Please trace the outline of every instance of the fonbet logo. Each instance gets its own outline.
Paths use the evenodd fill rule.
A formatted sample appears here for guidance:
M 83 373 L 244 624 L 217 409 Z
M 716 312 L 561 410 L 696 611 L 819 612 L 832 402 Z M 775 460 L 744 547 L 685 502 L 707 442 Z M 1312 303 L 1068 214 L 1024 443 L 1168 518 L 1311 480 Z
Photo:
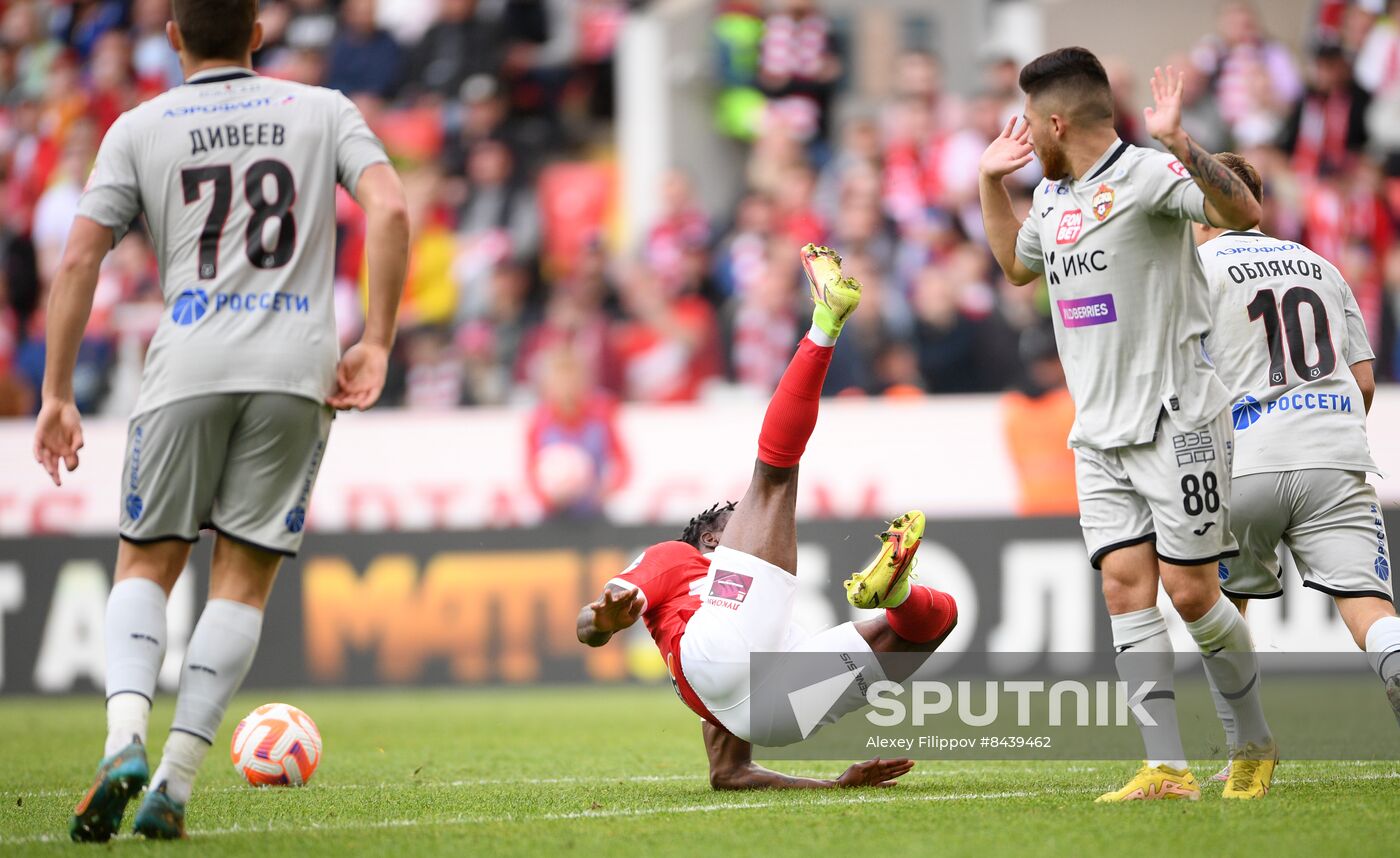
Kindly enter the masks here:
M 1250 427 L 1262 417 L 1263 409 L 1258 400 L 1253 396 L 1247 395 L 1232 407 L 1233 428 L 1237 431 L 1242 431 Z
M 1083 228 L 1083 216 L 1081 210 L 1077 209 L 1064 212 L 1057 228 L 1056 235 L 1056 243 L 1060 245 L 1073 244 L 1078 238 Z

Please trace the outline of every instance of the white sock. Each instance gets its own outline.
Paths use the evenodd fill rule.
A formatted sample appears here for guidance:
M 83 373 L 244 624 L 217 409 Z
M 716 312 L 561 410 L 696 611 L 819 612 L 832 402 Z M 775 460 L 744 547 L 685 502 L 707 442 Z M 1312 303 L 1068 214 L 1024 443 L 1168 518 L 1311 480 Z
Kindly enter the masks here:
M 130 578 L 117 582 L 111 589 L 107 603 L 104 636 L 106 652 L 106 683 L 108 732 L 103 756 L 111 755 L 136 739 L 145 744 L 150 710 L 167 641 L 166 618 L 167 596 L 159 584 L 145 578 Z
M 1262 710 L 1258 665 L 1248 628 L 1238 610 L 1227 598 L 1221 596 L 1202 617 L 1185 625 L 1202 652 L 1205 669 L 1210 675 L 1212 683 L 1233 713 L 1237 742 L 1266 745 L 1272 742 L 1272 735 Z
M 1400 674 L 1400 617 L 1391 617 L 1379 618 L 1368 630 L 1366 636 L 1366 651 L 1370 656 L 1370 661 L 1373 668 L 1384 682 Z
M 188 800 L 199 764 L 213 741 L 230 700 L 241 684 L 252 663 L 260 636 L 263 614 L 259 609 L 236 601 L 213 599 L 206 606 L 192 634 L 187 650 L 171 732 L 160 765 L 150 783 L 156 787 L 165 781 L 169 796 L 182 803 Z
M 1141 706 L 1156 723 L 1156 727 L 1139 724 L 1149 766 L 1165 765 L 1178 769 L 1185 769 L 1187 764 L 1178 726 L 1174 689 L 1174 653 L 1165 620 L 1156 606 L 1143 610 L 1110 616 L 1114 645 L 1118 653 L 1116 663 L 1120 679 L 1132 690 L 1149 681 L 1155 682 L 1155 687 L 1142 701 Z
M 151 780 L 154 789 L 164 783 L 168 795 L 182 805 L 189 801 L 197 772 L 212 744 L 200 737 L 172 729 L 163 749 L 160 764 Z
M 1213 673 L 1207 669 L 1206 676 L 1218 717 L 1224 729 L 1227 751 L 1240 747 L 1238 732 L 1233 709 L 1220 692 L 1216 684 Z
M 810 328 L 806 336 L 818 346 L 830 348 L 835 346 L 836 340 L 823 331 L 814 323 Z

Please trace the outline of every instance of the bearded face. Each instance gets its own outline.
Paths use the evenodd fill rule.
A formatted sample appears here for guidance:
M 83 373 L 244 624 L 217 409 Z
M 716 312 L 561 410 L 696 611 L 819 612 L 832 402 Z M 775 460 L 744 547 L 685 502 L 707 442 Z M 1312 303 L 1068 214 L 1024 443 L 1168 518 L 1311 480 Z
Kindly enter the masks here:
M 1041 165 L 1044 176 L 1051 181 L 1059 181 L 1069 176 L 1068 158 L 1062 145 L 1054 133 L 1049 116 L 1037 111 L 1028 98 L 1024 113 L 1025 118 L 1030 128 L 1030 140 L 1035 154 Z

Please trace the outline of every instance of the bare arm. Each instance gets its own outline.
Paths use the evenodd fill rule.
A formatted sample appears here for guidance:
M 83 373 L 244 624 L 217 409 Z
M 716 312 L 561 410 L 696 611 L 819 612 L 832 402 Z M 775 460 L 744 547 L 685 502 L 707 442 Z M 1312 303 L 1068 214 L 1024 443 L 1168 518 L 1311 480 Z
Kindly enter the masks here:
M 82 338 L 90 315 L 101 262 L 113 244 L 113 230 L 79 215 L 74 221 L 58 270 L 51 286 L 46 322 L 46 363 L 42 391 L 42 407 L 36 423 L 34 450 L 36 459 L 49 474 L 55 485 L 60 485 L 59 460 L 71 472 L 78 467 L 78 451 L 83 445 L 80 418 L 74 400 L 72 379 Z
M 1013 117 L 1001 134 L 989 145 L 980 162 L 979 192 L 986 236 L 993 254 L 1008 280 L 1019 287 L 1033 281 L 1040 276 L 1021 262 L 1015 252 L 1018 233 L 1021 225 L 1015 215 L 1009 193 L 1004 183 L 1005 177 L 1029 163 L 1033 156 L 1029 140 L 1029 125 L 1016 130 L 1017 119 Z
M 396 320 L 407 270 L 409 250 L 409 227 L 405 197 L 399 177 L 388 164 L 376 164 L 365 169 L 357 182 L 354 195 L 366 214 L 366 263 L 368 271 L 368 306 L 364 331 L 359 342 L 346 351 L 337 369 L 337 388 L 327 401 L 332 407 L 366 409 L 377 401 L 384 385 L 389 352 L 395 339 Z
M 716 790 L 777 789 L 826 789 L 873 786 L 884 787 L 894 786 L 897 779 L 912 769 L 915 763 L 907 759 L 875 760 L 854 764 L 837 779 L 819 779 L 788 775 L 767 769 L 752 762 L 752 745 L 706 722 L 702 726 L 709 762 L 711 787 Z
M 639 590 L 620 587 L 615 584 L 608 584 L 598 599 L 582 607 L 577 620 L 576 634 L 580 642 L 591 647 L 600 647 L 608 643 L 616 633 L 632 626 L 641 615 L 645 606 L 645 601 Z
M 1188 136 L 1180 124 L 1182 93 L 1184 86 L 1184 75 L 1168 65 L 1165 72 L 1158 67 L 1151 82 L 1155 105 L 1144 110 L 1146 127 L 1150 134 L 1178 159 L 1204 193 L 1206 217 L 1212 226 L 1240 230 L 1254 228 L 1262 218 L 1261 206 L 1241 180 Z
M 1361 392 L 1365 410 L 1368 414 L 1371 409 L 1376 388 L 1374 373 L 1374 360 L 1364 360 L 1351 365 L 1350 368 Z

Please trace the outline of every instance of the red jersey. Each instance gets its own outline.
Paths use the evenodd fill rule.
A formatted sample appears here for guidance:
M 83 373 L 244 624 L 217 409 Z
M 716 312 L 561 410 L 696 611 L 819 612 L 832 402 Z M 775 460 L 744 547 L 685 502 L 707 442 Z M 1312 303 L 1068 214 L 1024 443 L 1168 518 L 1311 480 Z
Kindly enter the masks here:
M 723 725 L 711 714 L 685 680 L 680 661 L 680 642 L 689 621 L 701 605 L 700 590 L 710 568 L 710 560 L 692 545 L 678 541 L 668 541 L 649 547 L 623 572 L 609 582 L 640 590 L 645 601 L 642 619 L 666 662 L 675 690 L 683 702 L 705 720 L 724 730 Z

